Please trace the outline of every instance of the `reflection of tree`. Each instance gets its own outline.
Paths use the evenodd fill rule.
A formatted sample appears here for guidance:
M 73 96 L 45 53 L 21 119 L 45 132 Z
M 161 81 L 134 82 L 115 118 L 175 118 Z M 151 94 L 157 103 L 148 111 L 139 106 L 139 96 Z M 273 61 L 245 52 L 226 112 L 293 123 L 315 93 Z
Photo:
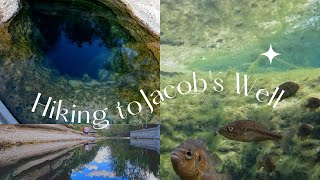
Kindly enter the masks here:
M 72 166 L 74 167 L 72 168 L 79 167 L 81 165 L 83 167 L 90 162 L 95 158 L 99 149 L 101 143 L 100 141 L 99 145 L 93 147 L 91 151 L 84 151 L 82 147 L 77 149 L 74 154 L 72 161 L 73 162 L 69 165 Z
M 73 19 L 75 18 L 71 17 L 69 18 L 73 20 L 68 20 L 65 22 L 65 26 L 64 30 L 68 38 L 78 45 L 80 47 L 82 47 L 82 44 L 87 42 L 87 43 L 91 44 L 93 38 L 95 34 L 94 28 L 92 23 L 90 21 L 81 19 L 82 18 Z
M 130 131 L 138 129 L 135 125 L 124 125 L 114 124 L 110 126 L 109 125 L 108 129 L 104 129 L 100 131 L 102 131 L 102 135 L 104 136 L 113 137 L 129 137 L 130 135 Z
M 158 153 L 154 151 L 145 149 L 137 148 L 129 145 L 129 141 L 119 140 L 111 140 L 113 141 L 108 141 L 108 145 L 111 151 L 112 157 L 113 157 L 112 164 L 113 171 L 118 175 L 116 176 L 122 176 L 123 178 L 136 179 L 147 179 L 149 173 L 153 173 L 157 178 L 159 174 L 159 168 L 160 158 Z
M 139 130 L 144 128 L 144 126 L 142 125 L 123 124 L 112 124 L 112 125 L 107 128 L 109 129 L 103 129 L 99 131 L 98 130 L 99 135 L 103 136 L 112 137 L 129 137 L 130 135 L 130 131 Z M 158 126 L 158 124 L 149 124 L 148 123 L 147 128 L 153 128 Z
M 35 15 L 32 17 L 37 17 L 37 19 L 33 19 L 35 23 L 40 25 L 41 28 L 39 28 L 40 34 L 43 36 L 37 37 L 37 34 L 34 34 L 33 40 L 36 41 L 35 43 L 45 50 L 47 50 L 56 43 L 59 38 L 61 33 L 60 26 L 60 22 L 62 21 L 62 17 L 57 16 L 53 16 L 42 14 L 35 12 Z
M 128 162 L 127 165 L 126 174 L 129 179 L 148 179 L 148 171 L 146 171 L 142 168 L 140 166 L 130 165 L 132 164 Z
M 83 147 L 80 147 L 74 150 L 73 156 L 69 159 L 68 160 L 68 165 L 64 167 L 64 175 L 61 176 L 65 176 L 65 173 L 67 173 L 69 177 L 73 169 L 75 169 L 79 171 L 81 171 L 85 166 L 87 164 L 93 161 L 93 160 L 97 155 L 99 148 L 101 145 L 101 143 L 99 143 L 100 145 L 93 147 L 91 151 L 84 151 Z
M 115 20 L 114 22 L 115 16 L 112 12 L 108 12 L 109 17 L 90 16 L 90 11 L 95 11 L 89 7 L 91 6 L 85 7 L 80 11 L 83 11 L 80 15 L 78 11 L 81 7 L 79 3 L 73 6 L 73 4 L 68 4 L 68 13 L 64 12 L 62 14 L 55 12 L 50 13 L 52 4 L 47 4 L 44 2 L 39 10 L 36 5 L 31 5 L 33 15 L 31 16 L 37 27 L 40 31 L 42 37 L 32 37 L 35 39 L 45 41 L 49 47 L 55 44 L 59 38 L 62 31 L 64 31 L 69 39 L 80 47 L 85 43 L 91 43 L 93 39 L 97 37 L 101 38 L 104 44 L 103 45 L 108 48 L 120 47 L 122 43 L 132 42 L 134 40 L 127 31 Z M 95 4 L 94 3 L 92 6 L 93 8 Z

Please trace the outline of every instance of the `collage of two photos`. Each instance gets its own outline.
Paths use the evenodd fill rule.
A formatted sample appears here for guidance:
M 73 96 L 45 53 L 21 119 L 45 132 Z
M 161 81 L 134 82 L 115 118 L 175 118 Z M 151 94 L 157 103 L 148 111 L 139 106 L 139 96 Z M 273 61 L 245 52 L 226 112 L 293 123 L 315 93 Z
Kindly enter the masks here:
M 246 0 L 242 1 L 230 0 L 79 0 L 0 0 L 0 179 L 41 179 L 64 180 L 74 179 L 191 180 L 314 180 L 320 179 L 320 2 L 316 0 Z

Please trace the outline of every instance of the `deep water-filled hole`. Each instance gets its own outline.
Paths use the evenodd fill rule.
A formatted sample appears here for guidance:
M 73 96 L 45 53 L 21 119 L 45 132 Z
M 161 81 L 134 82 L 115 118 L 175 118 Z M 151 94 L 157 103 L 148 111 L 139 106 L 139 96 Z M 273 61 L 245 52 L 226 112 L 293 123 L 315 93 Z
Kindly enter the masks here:
M 88 77 L 96 79 L 102 79 L 101 74 L 113 69 L 109 67 L 116 61 L 121 61 L 123 50 L 122 46 L 127 43 L 131 43 L 135 41 L 130 35 L 127 30 L 122 27 L 115 19 L 115 15 L 108 7 L 98 6 L 97 3 L 85 4 L 69 2 L 64 4 L 60 3 L 40 3 L 37 1 L 29 1 L 30 5 L 28 11 L 35 26 L 32 36 L 32 39 L 43 56 L 42 64 L 47 68 L 52 69 L 59 75 L 67 76 L 73 78 L 80 79 L 84 77 Z M 99 10 L 103 11 L 104 15 L 98 15 L 92 10 Z M 90 4 L 90 8 L 86 7 Z
M 7 51 L 0 51 L 0 99 L 19 123 L 31 124 L 36 123 L 70 123 L 71 113 L 71 109 L 78 111 L 88 111 L 91 115 L 98 110 L 108 108 L 107 117 L 111 123 L 158 122 L 160 108 L 156 107 L 154 113 L 146 115 L 147 108 L 143 109 L 141 115 L 133 116 L 128 115 L 126 120 L 121 119 L 115 107 L 119 101 L 124 107 L 133 101 L 144 101 L 139 91 L 141 88 L 146 92 L 151 92 L 159 88 L 159 63 L 149 47 L 150 43 L 159 41 L 150 31 L 140 24 L 138 20 L 132 17 L 123 6 L 118 6 L 117 1 L 79 0 L 24 0 L 20 11 L 10 23 L 7 28 L 10 35 L 6 44 L 0 50 L 5 49 Z M 40 104 L 35 112 L 31 112 L 38 93 L 41 93 L 40 103 L 46 103 L 50 96 L 55 101 L 62 100 L 62 108 L 70 110 L 66 117 L 68 122 L 61 116 L 54 118 L 49 118 L 49 113 L 42 117 L 44 109 Z M 86 122 L 84 115 L 81 122 Z M 55 105 L 52 102 L 50 107 Z

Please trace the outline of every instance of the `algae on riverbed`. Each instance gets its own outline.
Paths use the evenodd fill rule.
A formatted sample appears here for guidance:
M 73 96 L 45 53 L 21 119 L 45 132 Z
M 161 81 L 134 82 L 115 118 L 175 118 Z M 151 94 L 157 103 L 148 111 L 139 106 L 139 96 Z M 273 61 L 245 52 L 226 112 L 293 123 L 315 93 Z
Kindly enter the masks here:
M 320 164 L 315 162 L 317 153 L 320 149 L 320 110 L 311 111 L 305 107 L 308 96 L 320 98 L 320 69 L 319 58 L 320 38 L 319 34 L 320 24 L 319 17 L 320 1 L 236 1 L 231 0 L 223 1 L 184 1 L 177 0 L 173 1 L 161 1 L 161 86 L 175 85 L 184 80 L 192 82 L 192 71 L 197 72 L 197 78 L 204 78 L 208 83 L 208 90 L 202 93 L 190 93 L 161 103 L 161 179 L 177 179 L 170 162 L 170 152 L 182 142 L 190 138 L 204 138 L 210 149 L 221 157 L 223 163 L 216 168 L 219 173 L 230 173 L 234 179 L 316 179 L 320 177 L 319 171 Z M 290 149 L 285 153 L 275 142 L 251 143 L 238 142 L 226 139 L 216 132 L 219 128 L 233 120 L 250 119 L 262 123 L 275 132 L 292 132 L 293 136 L 288 143 Z M 255 97 L 256 91 L 261 88 L 266 88 L 271 94 L 277 86 L 287 81 L 292 81 L 299 84 L 300 88 L 296 95 L 280 102 L 275 109 L 265 103 L 258 102 Z M 250 75 L 249 85 L 258 77 L 257 82 L 248 97 L 236 94 L 235 72 Z M 259 157 L 270 154 L 276 161 L 276 171 L 270 174 L 261 169 L 256 170 L 256 163 Z M 295 134 L 301 123 L 309 123 L 315 127 L 315 133 L 305 141 L 300 141 Z M 280 55 L 274 58 L 272 65 L 265 56 L 260 55 L 268 50 L 270 43 Z M 224 91 L 220 92 L 212 91 L 213 78 L 223 78 Z

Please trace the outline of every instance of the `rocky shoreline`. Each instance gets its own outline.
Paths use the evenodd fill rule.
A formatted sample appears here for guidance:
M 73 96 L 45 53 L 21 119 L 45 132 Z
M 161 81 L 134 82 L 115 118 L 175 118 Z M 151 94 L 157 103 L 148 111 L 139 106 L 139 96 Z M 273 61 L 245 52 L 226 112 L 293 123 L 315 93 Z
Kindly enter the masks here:
M 76 141 L 89 140 L 94 140 L 98 138 L 96 137 L 82 134 L 82 132 L 74 130 L 74 129 L 67 127 L 71 125 L 60 125 L 42 124 L 40 125 L 1 125 L 0 132 L 0 147 L 5 148 L 17 145 L 32 144 L 52 142 Z
M 124 7 L 132 16 L 140 21 L 141 25 L 142 25 L 148 28 L 150 32 L 154 33 L 156 36 L 160 36 L 160 1 L 156 0 L 144 1 L 137 2 L 130 0 L 121 0 L 117 2 L 112 2 L 114 3 L 118 3 L 118 2 L 122 3 Z M 3 24 L 8 22 L 14 18 L 21 8 L 21 4 L 20 0 L 5 0 L 0 3 L 0 24 Z M 109 3 L 107 0 L 105 1 Z

